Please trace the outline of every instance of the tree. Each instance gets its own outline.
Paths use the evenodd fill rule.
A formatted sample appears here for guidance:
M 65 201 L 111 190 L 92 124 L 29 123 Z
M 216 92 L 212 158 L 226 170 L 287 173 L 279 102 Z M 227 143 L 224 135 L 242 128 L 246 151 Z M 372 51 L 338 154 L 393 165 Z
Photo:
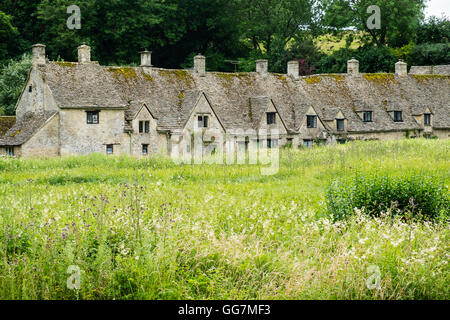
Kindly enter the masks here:
M 289 45 L 293 42 L 304 27 L 312 23 L 313 13 L 313 6 L 316 0 L 241 0 L 241 6 L 243 20 L 240 25 L 242 37 L 248 39 L 254 51 L 258 53 L 260 57 L 268 57 L 271 61 L 270 67 L 272 71 L 281 71 L 286 67 L 282 66 L 289 55 L 293 58 L 288 49 Z
M 37 20 L 36 14 L 37 7 L 40 1 L 32 0 L 0 0 L 0 10 L 10 16 L 12 25 L 17 29 L 18 33 L 13 36 L 16 50 L 9 50 L 8 54 L 8 58 L 13 58 L 18 56 L 22 53 L 30 48 L 32 44 L 38 43 L 42 33 L 42 29 Z
M 450 43 L 450 22 L 447 17 L 443 17 L 439 18 L 433 16 L 428 19 L 423 23 L 419 26 L 416 32 L 416 44 L 431 43 Z
M 345 73 L 347 69 L 347 61 L 355 57 L 360 63 L 360 71 L 367 73 L 388 72 L 393 71 L 395 64 L 398 60 L 394 52 L 390 49 L 386 47 L 366 46 L 355 50 L 353 49 L 343 48 L 328 56 L 324 56 L 318 63 L 317 68 L 320 73 Z
M 0 12 L 0 62 L 5 59 L 9 57 L 10 52 L 16 51 L 17 42 L 16 38 L 19 34 L 17 29 L 12 24 L 12 17 L 8 15 L 1 11 Z
M 360 31 L 364 32 L 366 43 L 373 44 L 380 46 L 388 45 L 392 47 L 401 47 L 408 44 L 414 37 L 414 32 L 424 17 L 423 12 L 426 0 L 321 0 L 321 8 L 324 13 L 322 20 L 322 25 L 334 31 L 341 31 L 346 28 L 355 28 Z M 370 29 L 367 22 L 372 13 L 367 13 L 367 9 L 373 5 L 379 6 L 381 13 L 381 29 Z
M 11 60 L 0 69 L 0 114 L 13 115 L 15 114 L 15 106 L 20 94 L 24 87 L 26 79 L 32 63 L 30 54 L 24 54 L 19 60 Z
M 407 61 L 409 65 L 431 65 L 450 64 L 450 43 L 436 43 L 434 44 L 423 44 L 414 46 L 410 52 L 407 57 Z

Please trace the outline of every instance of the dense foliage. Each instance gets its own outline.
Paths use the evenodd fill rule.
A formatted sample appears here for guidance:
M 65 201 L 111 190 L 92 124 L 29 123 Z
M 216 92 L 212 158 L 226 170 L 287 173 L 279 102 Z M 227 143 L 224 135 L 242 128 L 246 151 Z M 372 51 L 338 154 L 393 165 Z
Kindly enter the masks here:
M 104 65 L 136 65 L 139 61 L 138 51 L 153 50 L 153 63 L 159 67 L 176 68 L 192 68 L 192 57 L 200 52 L 207 57 L 207 69 L 218 71 L 254 71 L 256 59 L 266 58 L 270 60 L 269 71 L 285 73 L 288 60 L 297 59 L 301 62 L 300 74 L 344 72 L 347 60 L 355 57 L 361 60 L 361 70 L 367 72 L 390 72 L 398 59 L 407 60 L 409 64 L 422 65 L 445 64 L 450 62 L 449 52 L 450 24 L 447 17 L 424 19 L 423 14 L 425 0 L 204 0 L 81 0 L 76 2 L 81 11 L 81 30 L 68 30 L 66 23 L 68 18 L 67 7 L 73 4 L 73 0 L 0 0 L 0 68 L 5 67 L 13 59 L 20 64 L 21 54 L 30 51 L 31 44 L 46 43 L 48 57 L 53 60 L 75 61 L 77 56 L 77 46 L 84 42 L 92 47 L 92 58 Z M 367 27 L 367 21 L 371 15 L 366 10 L 369 5 L 378 5 L 381 10 L 381 30 L 372 30 Z M 324 35 L 331 35 L 346 42 L 325 53 L 320 47 L 317 40 Z M 15 81 L 0 86 L 0 97 L 19 90 Z M 0 101 L 1 112 L 12 115 L 10 103 Z
M 399 176 L 389 175 L 381 175 L 375 173 L 371 174 L 360 174 L 356 175 L 349 181 L 339 179 L 333 182 L 328 188 L 326 197 L 327 201 L 328 211 L 335 219 L 341 219 L 354 214 L 356 208 L 372 216 L 378 217 L 384 214 L 391 215 L 398 215 L 405 219 L 411 219 L 420 220 L 425 219 L 429 220 L 450 219 L 450 200 L 448 189 L 443 181 L 437 177 L 415 173 L 403 174 Z
M 30 54 L 25 54 L 18 60 L 12 60 L 6 63 L 3 68 L 0 69 L 0 116 L 5 114 L 8 115 L 15 115 L 15 106 L 25 83 L 32 63 Z

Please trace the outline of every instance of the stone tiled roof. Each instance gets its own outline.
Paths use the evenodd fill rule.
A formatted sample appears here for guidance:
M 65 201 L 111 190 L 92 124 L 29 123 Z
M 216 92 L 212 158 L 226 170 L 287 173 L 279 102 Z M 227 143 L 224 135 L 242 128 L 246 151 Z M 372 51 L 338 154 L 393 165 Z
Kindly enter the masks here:
M 319 75 L 303 77 L 298 81 L 284 75 L 274 74 L 209 72 L 203 77 L 190 70 L 169 70 L 157 68 L 125 67 L 104 67 L 95 63 L 85 64 L 71 64 L 51 62 L 40 68 L 59 105 L 69 107 L 85 107 L 128 108 L 126 114 L 128 118 L 132 117 L 141 104 L 145 103 L 158 120 L 158 128 L 162 130 L 181 130 L 200 94 L 204 93 L 226 130 L 253 128 L 260 118 L 267 101 L 272 99 L 289 131 L 297 131 L 301 120 L 309 106 L 314 107 L 322 119 L 332 119 L 340 109 L 348 121 L 348 130 L 358 132 L 403 130 L 420 128 L 413 117 L 418 109 L 412 106 L 425 105 L 432 107 L 435 117 L 434 125 L 438 128 L 450 128 L 450 120 L 448 108 L 450 100 L 450 76 L 409 75 L 400 79 L 392 74 L 362 74 L 356 77 L 344 74 Z M 357 113 L 363 111 L 373 111 L 373 123 L 364 123 Z M 389 112 L 402 110 L 404 122 L 396 124 Z
M 0 145 L 5 146 L 19 146 L 25 143 L 58 112 L 52 111 L 53 112 L 31 113 L 26 114 L 12 126 L 0 140 Z
M 16 120 L 16 118 L 14 117 L 0 117 L 0 137 L 1 137 L 15 124 Z
M 128 106 L 128 101 L 122 99 L 116 90 L 115 82 L 105 68 L 101 67 L 97 64 L 93 63 L 83 64 L 64 62 L 47 63 L 44 67 L 39 68 L 44 73 L 44 78 L 50 87 L 58 105 L 65 108 L 123 108 Z

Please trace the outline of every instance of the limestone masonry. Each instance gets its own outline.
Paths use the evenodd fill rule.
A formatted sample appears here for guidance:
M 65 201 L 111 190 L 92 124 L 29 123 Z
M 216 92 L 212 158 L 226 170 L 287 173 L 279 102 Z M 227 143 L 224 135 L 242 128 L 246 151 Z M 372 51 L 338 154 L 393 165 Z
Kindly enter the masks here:
M 9 126 L 0 133 L 0 155 L 27 157 L 81 155 L 93 153 L 122 154 L 144 156 L 160 153 L 170 154 L 174 148 L 192 153 L 193 132 L 201 132 L 203 145 L 212 150 L 222 141 L 207 132 L 229 136 L 237 148 L 248 148 L 249 143 L 255 142 L 264 147 L 291 145 L 295 147 L 358 140 L 393 139 L 421 137 L 450 138 L 450 66 L 412 67 L 408 75 L 406 63 L 399 61 L 395 67 L 395 74 L 363 74 L 359 72 L 359 62 L 354 59 L 348 61 L 348 72 L 344 74 L 328 74 L 300 77 L 298 61 L 288 62 L 288 75 L 268 73 L 268 60 L 257 60 L 255 73 L 232 73 L 206 72 L 206 58 L 200 55 L 194 57 L 194 68 L 190 70 L 170 70 L 152 67 L 150 51 L 141 52 L 141 67 L 107 67 L 91 61 L 91 48 L 85 44 L 78 48 L 78 62 L 48 62 L 45 57 L 45 45 L 33 45 L 33 63 L 26 84 L 16 105 L 16 121 L 12 118 L 1 121 Z M 271 135 L 275 128 L 278 134 Z

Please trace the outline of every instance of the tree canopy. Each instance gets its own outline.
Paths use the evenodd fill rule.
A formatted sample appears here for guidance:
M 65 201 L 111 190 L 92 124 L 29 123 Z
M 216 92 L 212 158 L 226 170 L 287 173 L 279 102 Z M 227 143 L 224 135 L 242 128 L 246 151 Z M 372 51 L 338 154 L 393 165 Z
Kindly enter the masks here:
M 92 58 L 104 65 L 133 65 L 139 62 L 138 51 L 153 50 L 153 65 L 169 68 L 188 68 L 192 66 L 192 57 L 200 53 L 207 56 L 207 69 L 221 71 L 234 71 L 237 62 L 239 71 L 253 71 L 257 59 L 266 58 L 270 60 L 269 69 L 274 72 L 285 72 L 288 60 L 297 59 L 301 62 L 301 75 L 316 72 L 341 72 L 345 70 L 347 60 L 354 56 L 360 59 L 362 70 L 367 72 L 390 71 L 395 61 L 400 58 L 415 64 L 435 64 L 450 63 L 449 51 L 450 23 L 447 17 L 435 17 L 425 20 L 423 12 L 427 0 L 108 0 L 76 0 L 81 12 L 81 29 L 69 29 L 66 23 L 69 16 L 66 9 L 75 2 L 71 0 L 0 0 L 0 68 L 10 68 L 15 64 L 22 67 L 23 53 L 29 52 L 32 44 L 43 43 L 47 45 L 47 53 L 50 59 L 76 61 L 77 46 L 84 42 L 92 47 Z M 375 5 L 380 8 L 380 28 L 373 29 L 366 23 L 372 14 L 368 8 Z M 328 52 L 319 45 L 323 39 L 331 35 L 337 39 Z M 16 92 L 4 81 L 0 93 Z M 10 113 L 10 102 L 0 108 Z

